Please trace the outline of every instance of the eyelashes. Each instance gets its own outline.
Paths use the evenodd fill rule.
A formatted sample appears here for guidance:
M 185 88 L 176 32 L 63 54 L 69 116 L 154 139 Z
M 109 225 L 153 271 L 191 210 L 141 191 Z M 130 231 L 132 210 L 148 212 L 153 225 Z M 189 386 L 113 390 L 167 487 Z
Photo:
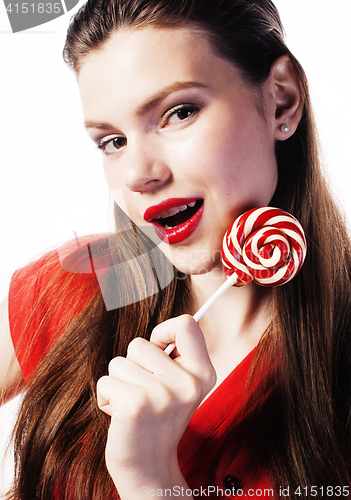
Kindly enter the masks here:
M 127 144 L 127 138 L 123 136 L 109 136 L 100 140 L 97 146 L 98 149 L 101 150 L 107 154 L 112 154 L 122 148 Z
M 200 111 L 200 107 L 199 105 L 191 104 L 181 104 L 172 108 L 164 114 L 163 121 L 168 122 L 172 120 L 172 118 L 178 118 L 180 122 L 189 119 L 191 116 Z M 173 120 L 174 123 L 177 120 Z
M 161 118 L 160 127 L 165 128 L 173 125 L 176 126 L 192 119 L 200 111 L 201 107 L 199 104 L 184 103 L 176 106 L 168 110 Z M 117 153 L 127 145 L 127 139 L 125 136 L 115 135 L 111 135 L 104 137 L 98 141 L 97 148 L 102 151 L 106 155 L 112 155 Z

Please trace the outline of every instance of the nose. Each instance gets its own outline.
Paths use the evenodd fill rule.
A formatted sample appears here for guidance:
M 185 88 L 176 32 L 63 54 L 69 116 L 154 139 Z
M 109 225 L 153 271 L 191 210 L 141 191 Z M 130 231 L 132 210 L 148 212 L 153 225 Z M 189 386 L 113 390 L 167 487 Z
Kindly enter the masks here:
M 126 164 L 124 170 L 124 183 L 131 191 L 142 192 L 155 191 L 169 182 L 172 176 L 170 168 L 162 152 L 162 149 L 155 143 L 140 141 L 130 141 L 128 145 L 128 152 L 125 158 Z

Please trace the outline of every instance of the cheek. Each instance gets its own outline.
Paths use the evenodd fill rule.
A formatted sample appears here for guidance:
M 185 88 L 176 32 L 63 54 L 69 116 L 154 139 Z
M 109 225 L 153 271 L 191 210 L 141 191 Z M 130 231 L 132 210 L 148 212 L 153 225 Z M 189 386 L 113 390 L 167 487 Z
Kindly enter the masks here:
M 119 169 L 114 165 L 112 160 L 104 160 L 103 163 L 104 173 L 107 183 L 109 190 L 112 191 L 116 189 L 119 189 L 123 187 L 123 174 L 120 169 Z
M 232 123 L 230 127 L 225 125 L 212 127 L 205 127 L 199 135 L 195 139 L 191 145 L 194 154 L 188 156 L 196 159 L 193 162 L 192 169 L 204 182 L 225 187 L 233 183 L 237 184 L 243 176 L 243 174 L 246 170 L 244 166 L 247 161 L 250 145 L 248 140 L 237 125 Z
M 143 220 L 140 220 L 140 214 L 136 213 L 135 202 L 131 198 L 131 192 L 123 186 L 121 187 L 117 187 L 117 183 L 114 182 L 110 183 L 108 182 L 110 196 L 112 199 L 132 221 L 139 225 L 143 223 Z
M 210 118 L 199 126 L 194 128 L 191 132 L 190 136 L 185 136 L 180 139 L 174 147 L 169 158 L 170 164 L 174 165 L 176 160 L 179 167 L 187 176 L 193 176 L 195 181 L 206 184 L 212 180 L 220 181 L 221 175 L 230 174 L 233 166 L 233 160 L 237 154 L 236 149 L 237 147 L 233 140 L 234 133 L 229 129 L 218 124 L 218 120 Z
M 214 179 L 228 190 L 245 193 L 252 191 L 253 197 L 268 203 L 275 190 L 277 179 L 277 169 L 273 138 L 269 134 L 269 129 L 267 125 L 255 112 L 250 115 L 241 115 L 235 119 L 229 120 L 207 134 L 202 153 L 202 159 L 207 168 L 207 176 Z
M 141 222 L 136 220 L 137 216 L 135 212 L 135 204 L 131 198 L 132 194 L 130 190 L 126 188 L 123 178 L 123 174 L 120 169 L 111 163 L 105 160 L 104 165 L 104 173 L 107 183 L 110 195 L 120 208 L 136 223 Z

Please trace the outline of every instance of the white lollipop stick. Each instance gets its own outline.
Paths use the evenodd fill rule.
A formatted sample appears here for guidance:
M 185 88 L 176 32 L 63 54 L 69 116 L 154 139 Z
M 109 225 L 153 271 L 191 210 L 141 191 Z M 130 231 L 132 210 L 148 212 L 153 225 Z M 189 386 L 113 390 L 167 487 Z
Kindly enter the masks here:
M 237 274 L 234 272 L 220 287 L 203 305 L 194 315 L 193 318 L 197 323 L 201 318 L 219 297 L 229 288 L 230 288 L 237 279 Z M 163 350 L 168 356 L 172 352 L 175 347 L 175 343 L 171 343 Z
M 237 279 L 238 277 L 236 273 L 234 272 L 220 287 L 203 305 L 194 315 L 193 317 L 196 322 L 198 322 L 205 313 L 212 305 L 226 290 L 232 286 Z
M 164 350 L 165 353 L 169 356 L 174 349 L 175 348 L 175 344 L 174 343 L 170 343 Z

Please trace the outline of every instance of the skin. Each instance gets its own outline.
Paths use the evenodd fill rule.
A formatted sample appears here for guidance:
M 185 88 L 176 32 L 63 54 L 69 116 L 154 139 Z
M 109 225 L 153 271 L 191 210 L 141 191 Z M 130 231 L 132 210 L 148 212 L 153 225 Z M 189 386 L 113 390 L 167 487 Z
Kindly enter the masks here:
M 197 230 L 181 244 L 172 245 L 170 258 L 181 271 L 192 274 L 192 288 L 195 309 L 201 305 L 225 279 L 220 263 L 219 252 L 223 235 L 231 222 L 246 209 L 268 204 L 276 188 L 277 170 L 274 148 L 275 140 L 284 140 L 294 132 L 301 116 L 302 106 L 298 81 L 289 59 L 284 57 L 275 62 L 268 80 L 258 93 L 246 84 L 233 64 L 217 56 L 200 33 L 188 26 L 176 29 L 150 27 L 135 31 L 126 29 L 116 32 L 100 50 L 91 53 L 83 59 L 77 76 L 88 134 L 98 145 L 105 144 L 102 153 L 107 181 L 112 192 L 122 194 L 124 208 L 135 223 L 142 226 L 151 225 L 142 218 L 146 209 L 168 198 L 191 197 L 203 199 L 206 208 Z M 97 395 L 100 408 L 112 417 L 106 449 L 106 463 L 122 499 L 135 499 L 145 484 L 150 488 L 187 487 L 177 463 L 177 445 L 192 415 L 200 403 L 247 354 L 257 343 L 271 319 L 270 291 L 249 284 L 244 288 L 228 290 L 197 325 L 189 314 L 169 320 L 154 329 L 150 342 L 137 338 L 130 344 L 127 357 L 112 359 L 108 375 L 98 381 Z M 162 350 L 172 341 L 178 347 L 173 360 Z M 187 111 L 168 114 L 186 103 Z M 289 125 L 289 133 L 282 133 L 280 126 Z M 119 138 L 119 149 L 108 140 Z M 169 245 L 162 243 L 161 247 L 169 254 Z
M 78 81 L 88 133 L 97 144 L 105 139 L 119 136 L 128 143 L 118 150 L 111 143 L 104 149 L 103 160 L 106 177 L 111 191 L 121 188 L 129 216 L 140 226 L 148 225 L 142 217 L 148 207 L 168 198 L 181 197 L 202 198 L 205 202 L 204 214 L 195 233 L 179 245 L 172 245 L 172 261 L 181 271 L 192 274 L 208 272 L 221 264 L 219 250 L 224 233 L 234 219 L 249 208 L 268 204 L 275 190 L 277 179 L 277 171 L 271 127 L 259 112 L 253 92 L 240 77 L 238 70 L 230 63 L 214 55 L 202 36 L 190 29 L 177 30 L 148 28 L 138 31 L 122 31 L 115 34 L 103 49 L 85 60 L 78 77 Z M 177 82 L 196 82 L 203 85 L 172 92 L 155 106 L 141 114 L 137 111 L 153 97 Z M 198 107 L 188 118 L 181 120 L 176 114 L 167 119 L 166 111 L 187 102 Z M 106 131 L 90 126 L 91 122 L 108 125 Z

